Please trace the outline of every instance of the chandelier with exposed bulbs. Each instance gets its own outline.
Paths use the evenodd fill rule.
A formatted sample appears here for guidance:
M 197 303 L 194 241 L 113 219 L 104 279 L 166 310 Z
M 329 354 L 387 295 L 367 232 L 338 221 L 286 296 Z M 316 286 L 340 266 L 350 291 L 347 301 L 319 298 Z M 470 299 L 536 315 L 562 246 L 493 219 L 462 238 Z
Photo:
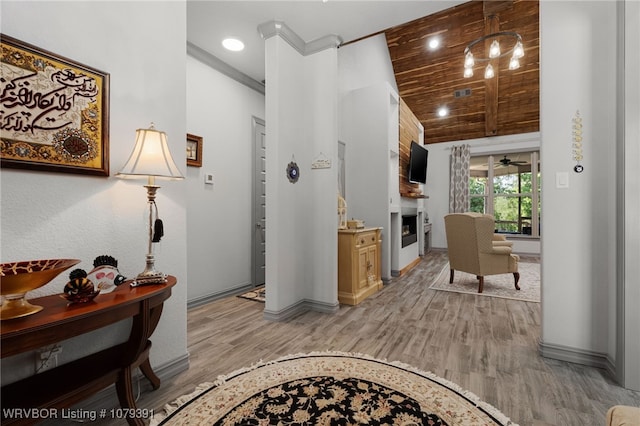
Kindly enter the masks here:
M 468 44 L 464 51 L 464 77 L 468 78 L 473 76 L 473 68 L 476 63 L 489 62 L 486 67 L 484 73 L 484 78 L 487 79 L 493 78 L 495 74 L 492 61 L 497 61 L 502 58 L 511 55 L 509 63 L 509 70 L 514 70 L 519 68 L 520 64 L 519 60 L 524 56 L 524 49 L 521 35 L 516 32 L 496 32 L 479 38 Z M 492 40 L 487 55 L 479 54 L 474 55 L 472 51 L 475 45 L 488 40 Z M 511 46 L 508 50 L 504 51 L 504 45 Z

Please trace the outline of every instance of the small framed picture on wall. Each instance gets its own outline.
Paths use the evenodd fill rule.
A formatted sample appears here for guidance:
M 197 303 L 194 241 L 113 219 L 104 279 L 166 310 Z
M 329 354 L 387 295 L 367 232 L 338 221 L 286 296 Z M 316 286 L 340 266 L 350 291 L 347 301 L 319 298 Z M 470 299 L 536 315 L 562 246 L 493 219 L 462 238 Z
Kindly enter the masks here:
M 202 150 L 203 138 L 192 134 L 187 134 L 186 146 L 186 150 L 187 166 L 202 167 Z

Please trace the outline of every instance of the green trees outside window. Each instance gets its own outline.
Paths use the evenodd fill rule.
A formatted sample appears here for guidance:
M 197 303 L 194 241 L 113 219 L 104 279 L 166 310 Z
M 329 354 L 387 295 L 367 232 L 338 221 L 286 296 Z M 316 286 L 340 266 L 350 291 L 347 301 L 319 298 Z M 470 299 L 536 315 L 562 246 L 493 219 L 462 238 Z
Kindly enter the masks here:
M 504 165 L 497 162 L 497 166 L 489 169 L 489 165 L 494 165 L 494 159 L 499 159 L 503 154 L 483 157 L 476 162 L 477 166 L 473 169 L 469 184 L 470 196 L 470 210 L 479 213 L 493 214 L 496 222 L 496 232 L 514 234 L 539 236 L 540 182 L 539 164 L 537 162 L 537 153 L 527 153 L 527 157 L 520 154 L 519 158 L 526 158 L 528 161 L 519 161 L 517 165 Z

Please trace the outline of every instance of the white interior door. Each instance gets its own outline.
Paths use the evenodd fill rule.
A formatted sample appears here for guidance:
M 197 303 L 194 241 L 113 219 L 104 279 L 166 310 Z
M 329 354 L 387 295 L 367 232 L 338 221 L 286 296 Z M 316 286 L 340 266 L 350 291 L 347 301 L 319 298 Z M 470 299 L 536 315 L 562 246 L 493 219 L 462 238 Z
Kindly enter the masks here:
M 266 140 L 264 121 L 254 117 L 253 123 L 254 127 L 253 137 L 254 147 L 254 159 L 253 210 L 254 227 L 253 238 L 253 282 L 254 286 L 259 286 L 265 284 L 265 273 L 266 263 L 265 259 L 266 245 L 266 194 L 265 190 L 266 162 L 265 156 L 266 148 L 265 142 Z

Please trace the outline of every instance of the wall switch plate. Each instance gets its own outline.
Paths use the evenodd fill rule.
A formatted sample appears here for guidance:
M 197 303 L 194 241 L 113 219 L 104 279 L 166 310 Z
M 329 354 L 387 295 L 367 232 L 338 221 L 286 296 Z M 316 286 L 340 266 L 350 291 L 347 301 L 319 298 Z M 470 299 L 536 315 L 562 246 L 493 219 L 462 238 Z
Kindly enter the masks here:
M 561 189 L 569 188 L 569 173 L 567 172 L 556 172 L 556 188 Z
M 210 184 L 211 186 L 214 182 L 214 177 L 212 173 L 205 173 L 205 184 Z

